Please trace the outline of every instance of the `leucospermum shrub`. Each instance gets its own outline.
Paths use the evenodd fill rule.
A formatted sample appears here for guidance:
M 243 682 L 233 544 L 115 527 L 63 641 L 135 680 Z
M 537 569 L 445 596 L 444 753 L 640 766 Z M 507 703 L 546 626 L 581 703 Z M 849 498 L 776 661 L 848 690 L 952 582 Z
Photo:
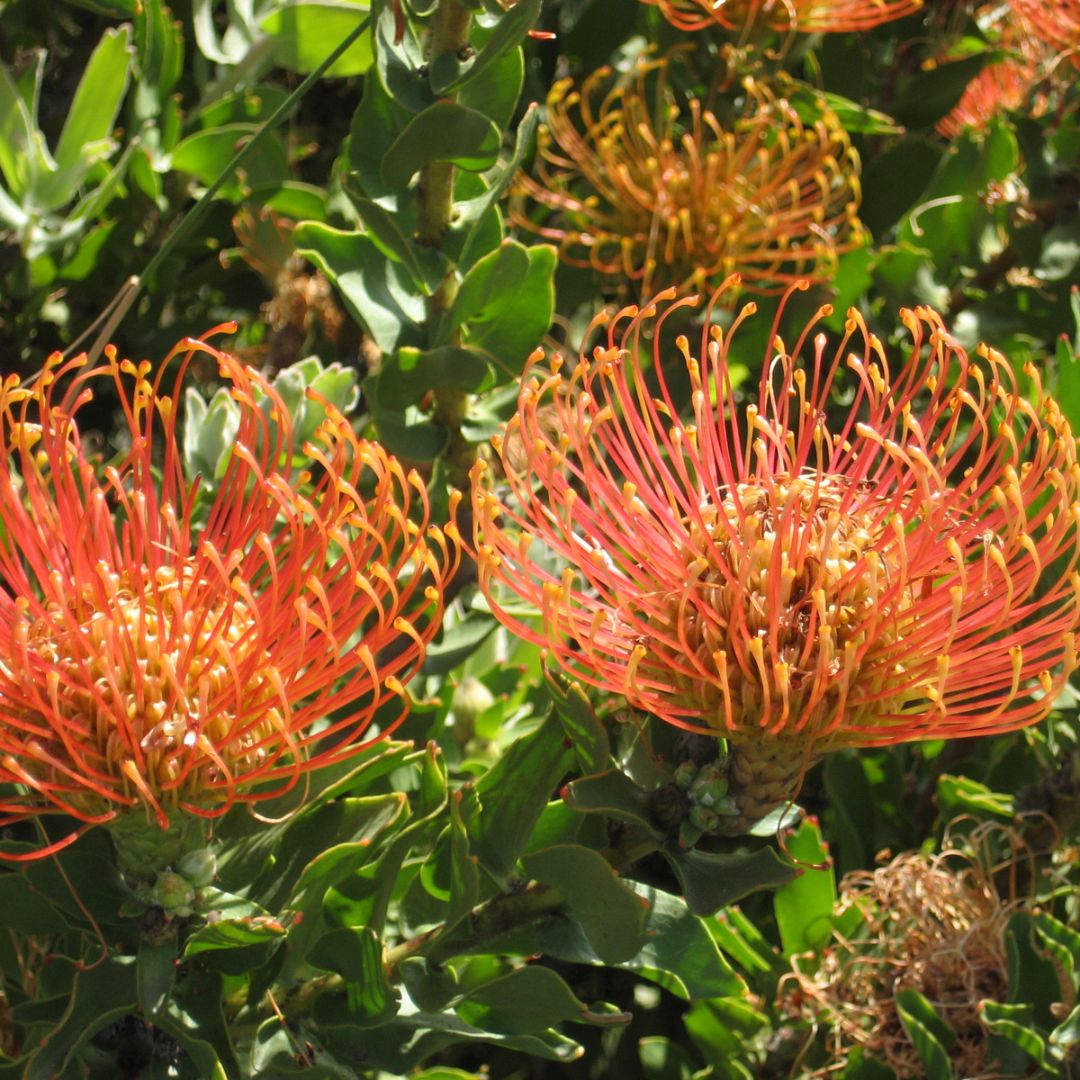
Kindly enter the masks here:
M 4 0 L 0 59 L 0 1080 L 363 1080 L 803 1077 L 1071 1076 L 1078 1046 L 1080 733 L 1076 691 L 1079 360 L 1075 2 L 921 3 L 917 0 L 539 0 L 366 4 L 318 0 L 170 5 L 164 0 Z M 967 874 L 945 824 L 961 815 L 1000 822 L 1030 857 Z M 231 338 L 173 341 L 230 320 Z

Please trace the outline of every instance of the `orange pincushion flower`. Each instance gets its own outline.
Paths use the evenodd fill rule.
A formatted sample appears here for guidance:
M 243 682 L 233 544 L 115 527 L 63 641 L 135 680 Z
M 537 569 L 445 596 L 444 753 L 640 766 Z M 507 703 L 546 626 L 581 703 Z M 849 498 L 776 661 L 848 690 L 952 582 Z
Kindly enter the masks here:
M 937 130 L 947 138 L 955 138 L 967 127 L 978 129 L 986 127 L 991 118 L 1002 113 L 1027 107 L 1031 115 L 1038 116 L 1047 108 L 1046 92 L 1036 92 L 1039 85 L 1054 68 L 1053 55 L 1046 43 L 1033 34 L 1026 20 L 1016 17 L 1002 17 L 999 9 L 987 9 L 980 13 L 980 21 L 985 21 L 991 29 L 999 21 L 997 47 L 1007 51 L 1006 57 L 987 66 L 969 83 L 956 106 L 936 124 Z
M 294 786 L 306 771 L 355 755 L 377 710 L 382 738 L 408 710 L 403 683 L 415 669 L 441 621 L 441 587 L 457 561 L 456 537 L 428 526 L 424 485 L 375 444 L 358 438 L 341 412 L 308 390 L 309 407 L 325 414 L 309 444 L 295 446 L 289 412 L 268 380 L 202 341 L 187 340 L 169 355 L 183 354 L 172 396 L 162 391 L 166 368 L 120 361 L 111 347 L 100 365 L 54 355 L 29 386 L 9 377 L 0 388 L 0 821 L 6 825 L 45 812 L 63 812 L 90 824 L 109 822 L 135 807 L 166 829 L 175 811 L 212 818 L 236 803 L 273 797 Z M 207 514 L 183 472 L 176 403 L 186 368 L 199 353 L 217 361 L 238 411 L 237 431 Z M 102 380 L 118 393 L 130 445 L 102 470 L 92 464 L 76 422 Z M 295 468 L 293 453 L 310 458 L 312 469 Z M 40 852 L 67 844 L 77 833 Z
M 526 369 L 516 414 L 496 446 L 507 486 L 493 488 L 484 463 L 475 467 L 473 497 L 480 584 L 501 621 L 546 649 L 571 674 L 671 723 L 727 737 L 740 783 L 764 786 L 770 805 L 785 799 L 808 764 L 832 748 L 1006 732 L 1040 720 L 1077 662 L 1074 640 L 1080 609 L 1080 469 L 1070 425 L 1029 368 L 1036 399 L 1025 400 L 1006 358 L 985 345 L 970 357 L 929 308 L 901 311 L 912 342 L 906 357 L 893 358 L 853 310 L 835 347 L 809 323 L 790 349 L 778 335 L 779 315 L 756 399 L 739 410 L 731 381 L 739 327 L 756 309 L 747 303 L 730 329 L 706 324 L 697 356 L 682 336 L 669 354 L 659 344 L 665 320 L 698 304 L 691 298 L 597 318 L 607 342 L 571 365 L 534 353 Z M 537 607 L 543 629 L 503 607 L 504 586 Z M 840 409 L 830 404 L 834 386 L 851 402 Z M 643 360 L 649 333 L 654 334 L 652 365 Z M 672 388 L 689 385 L 685 400 Z
M 983 129 L 994 115 L 1020 108 L 1027 100 L 1038 78 L 1037 66 L 1025 60 L 1009 58 L 987 66 L 967 85 L 958 103 L 936 126 L 939 133 L 948 138 L 955 138 L 967 127 Z
M 1080 66 L 1080 0 L 1010 0 L 1010 6 L 1030 32 L 1057 53 L 1068 57 L 1075 66 Z
M 747 31 L 760 26 L 778 32 L 826 33 L 866 31 L 890 21 L 911 15 L 922 8 L 924 0 L 645 0 L 658 5 L 666 19 L 680 29 L 693 32 L 715 24 L 729 31 Z
M 684 113 L 673 101 L 667 86 L 667 60 L 641 62 L 632 82 L 612 85 L 612 70 L 603 67 L 584 81 L 579 92 L 568 79 L 555 84 L 547 101 L 547 126 L 541 128 L 535 178 L 520 174 L 511 199 L 511 216 L 515 223 L 557 243 L 565 262 L 629 280 L 646 296 L 658 285 L 714 286 L 737 270 L 751 290 L 766 293 L 800 278 L 826 278 L 840 253 L 860 245 L 858 158 L 836 116 L 824 107 L 817 121 L 805 123 L 787 100 L 767 83 L 747 78 L 741 116 L 728 129 L 695 98 Z M 552 212 L 537 224 L 530 201 Z

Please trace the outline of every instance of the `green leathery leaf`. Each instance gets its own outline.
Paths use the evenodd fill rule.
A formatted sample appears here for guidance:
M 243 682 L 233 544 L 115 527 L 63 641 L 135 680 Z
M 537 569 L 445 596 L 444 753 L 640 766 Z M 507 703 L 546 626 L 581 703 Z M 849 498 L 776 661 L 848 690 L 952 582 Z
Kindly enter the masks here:
M 130 18 L 137 15 L 140 0 L 66 0 L 71 4 L 82 9 L 113 18 Z
M 477 651 L 479 647 L 498 626 L 497 621 L 487 613 L 471 611 L 461 621 L 445 628 L 437 641 L 428 646 L 423 669 L 425 675 L 445 675 Z
M 320 852 L 303 868 L 288 906 L 303 914 L 302 921 L 294 925 L 290 933 L 290 945 L 299 955 L 303 955 L 304 947 L 311 944 L 322 917 L 321 910 L 323 898 L 328 889 L 373 859 L 378 851 L 373 842 L 395 825 L 407 811 L 408 799 L 402 791 L 342 801 L 362 806 L 364 818 L 361 834 L 349 842 L 326 847 L 326 839 L 320 846 L 306 849 Z
M 649 904 L 644 926 L 646 941 L 640 952 L 619 967 L 637 971 L 684 1000 L 695 1000 L 729 995 L 740 996 L 745 992 L 745 984 L 725 959 L 700 917 L 692 913 L 683 898 L 637 882 L 627 882 Z
M 763 847 L 751 853 L 714 853 L 691 849 L 684 851 L 666 849 L 662 852 L 680 880 L 690 910 L 699 915 L 709 915 L 745 896 L 761 889 L 774 888 L 790 881 L 798 874 L 798 868 L 784 859 L 771 847 Z
M 580 1019 L 586 1007 L 573 993 L 569 986 L 552 970 L 538 966 L 525 966 L 473 989 L 456 1007 L 457 1015 L 468 1023 L 485 1030 L 511 1035 L 535 1034 L 565 1021 Z
M 408 347 L 400 349 L 385 363 L 377 378 L 375 391 L 380 407 L 393 410 L 402 410 L 407 406 L 419 402 L 431 389 L 458 388 L 473 392 L 481 390 L 491 377 L 490 366 L 484 356 L 468 348 L 445 345 L 431 350 L 422 350 Z
M 127 25 L 106 30 L 87 63 L 68 112 L 55 151 L 56 172 L 39 176 L 33 195 L 35 203 L 44 209 L 59 209 L 74 198 L 92 165 L 108 155 L 115 145 L 112 138 L 113 128 L 127 89 L 132 61 L 131 30 Z
M 368 851 L 381 834 L 401 814 L 403 795 L 391 794 L 366 797 L 343 797 L 300 814 L 281 831 L 264 838 L 258 834 L 251 842 L 261 859 L 252 859 L 253 864 L 262 868 L 253 879 L 240 876 L 245 868 L 240 862 L 235 867 L 224 860 L 220 870 L 222 878 L 238 891 L 246 886 L 250 888 L 251 894 L 271 909 L 278 909 L 301 884 L 313 852 L 319 852 L 332 845 L 357 845 Z
M 140 941 L 136 961 L 136 977 L 138 1001 L 143 1014 L 148 1018 L 152 1018 L 163 1012 L 172 993 L 176 978 L 177 946 L 175 939 L 167 938 L 164 942 L 154 943 L 145 938 Z
M 423 296 L 418 294 L 399 265 L 389 261 L 365 233 L 339 230 L 317 222 L 304 222 L 293 231 L 299 254 L 312 260 L 336 285 L 350 311 L 367 331 L 384 354 L 391 354 L 402 345 L 421 346 L 425 344 L 426 335 L 421 328 L 426 318 Z
M 684 1014 L 683 1020 L 686 1031 L 705 1059 L 714 1068 L 716 1080 L 754 1080 L 757 1071 L 752 1072 L 739 1060 L 745 1053 L 746 1045 L 761 1031 L 769 1026 L 768 1018 L 749 1004 L 747 995 L 743 994 L 738 997 L 720 997 L 695 1002 Z M 897 1080 L 889 1070 L 885 1080 Z
M 488 1074 L 466 1072 L 457 1068 L 443 1067 L 439 1066 L 413 1074 L 412 1080 L 487 1080 Z
M 66 923 L 61 913 L 50 901 L 49 894 L 35 885 L 24 872 L 5 872 L 0 875 L 0 906 L 4 928 L 19 934 L 48 934 L 60 932 L 66 928 Z
M 123 879 L 113 859 L 84 848 L 65 850 L 53 859 L 37 861 L 28 865 L 25 871 L 33 886 L 49 897 L 51 902 L 71 915 L 80 924 L 86 921 L 87 912 L 102 925 L 115 926 L 126 921 L 120 913 L 121 907 L 132 898 L 132 892 Z
M 383 93 L 388 94 L 394 103 L 413 115 L 434 103 L 436 99 L 421 71 L 425 63 L 424 49 L 410 20 L 406 20 L 399 27 L 393 7 L 385 4 L 380 10 L 376 24 L 376 68 Z M 404 126 L 404 119 L 398 126 L 398 130 Z M 373 165 L 378 168 L 378 160 Z
M 1074 326 L 1073 348 L 1074 356 L 1080 359 L 1080 287 L 1074 286 L 1070 292 L 1070 308 Z
M 1080 970 L 1080 934 L 1044 910 L 1038 910 L 1032 913 L 1033 924 L 1036 936 L 1036 942 L 1051 955 L 1056 965 L 1068 983 L 1075 986 L 1077 982 L 1077 975 Z
M 1080 430 L 1080 357 L 1066 336 L 1062 335 L 1058 339 L 1055 353 L 1057 378 L 1055 389 L 1055 396 L 1071 426 L 1073 431 Z
M 880 235 L 893 226 L 912 204 L 913 196 L 925 189 L 942 157 L 943 149 L 938 140 L 923 136 L 911 135 L 873 155 L 864 163 L 861 182 L 862 200 L 859 211 L 860 218 L 875 235 Z M 903 185 L 895 182 L 897 175 L 905 177 Z
M 497 880 L 504 881 L 511 875 L 519 857 L 526 850 L 533 828 L 540 817 L 552 792 L 570 765 L 571 757 L 565 745 L 562 727 L 553 715 L 549 715 L 536 730 L 516 741 L 474 787 L 482 809 L 472 823 L 472 842 L 481 861 Z
M 67 1007 L 58 1023 L 44 1037 L 27 1062 L 24 1074 L 25 1080 L 50 1080 L 63 1074 L 74 1053 L 106 1024 L 131 1012 L 138 1007 L 135 957 L 110 955 L 95 966 L 76 973 Z
M 940 810 L 949 819 L 965 813 L 973 813 L 981 817 L 988 815 L 1012 820 L 1015 812 L 1013 796 L 993 791 L 984 784 L 967 777 L 943 774 L 938 778 L 937 797 Z
M 260 129 L 258 124 L 236 123 L 212 129 L 197 131 L 185 138 L 174 148 L 171 163 L 175 170 L 192 174 L 204 185 L 210 185 L 222 174 L 244 141 L 252 139 Z M 227 181 L 221 190 L 227 198 L 238 201 L 246 189 L 276 185 L 290 179 L 290 169 L 284 144 L 276 133 L 265 133 L 259 145 L 244 164 L 242 177 L 236 176 Z
M 487 322 L 498 317 L 508 304 L 512 303 L 516 291 L 526 279 L 530 264 L 528 248 L 515 240 L 507 239 L 499 247 L 473 264 L 461 282 L 450 312 L 445 334 L 450 335 L 464 323 Z
M 440 65 L 433 65 L 430 78 L 433 91 L 440 96 L 450 93 L 475 79 L 506 52 L 520 44 L 539 19 L 541 0 L 520 0 L 502 15 L 490 35 L 471 60 Z
M 45 157 L 41 165 L 52 163 L 35 128 L 33 120 L 17 85 L 5 66 L 0 63 L 0 170 L 15 200 L 22 202 L 40 166 L 33 158 Z
M 185 960 L 198 958 L 201 965 L 229 974 L 243 974 L 263 964 L 272 952 L 285 938 L 287 931 L 281 924 L 271 919 L 246 917 L 216 921 L 203 927 L 189 937 L 184 950 Z
M 955 1074 L 947 1052 L 956 1040 L 955 1032 L 943 1021 L 929 1001 L 915 989 L 908 987 L 898 991 L 894 999 L 898 1015 L 925 1069 L 928 1080 L 953 1080 Z
M 478 78 L 469 81 L 458 93 L 457 99 L 461 104 L 483 113 L 503 132 L 507 129 L 515 113 L 524 80 L 524 60 L 522 48 L 517 47 L 504 54 L 482 72 Z
M 557 890 L 563 897 L 569 915 L 581 928 L 599 959 L 606 964 L 621 963 L 638 954 L 645 943 L 644 928 L 647 903 L 619 879 L 611 865 L 598 853 L 580 845 L 560 844 L 523 856 L 521 861 L 526 875 Z
M 507 946 L 511 951 L 536 952 L 570 963 L 614 966 L 637 973 L 685 1000 L 745 993 L 745 984 L 726 961 L 702 920 L 691 912 L 682 898 L 647 885 L 623 878 L 620 883 L 636 894 L 644 912 L 642 945 L 638 952 L 623 961 L 607 963 L 601 958 L 578 922 L 559 913 L 540 920 L 532 934 L 512 939 Z
M 287 1080 L 294 1077 L 304 1080 L 359 1080 L 358 1074 L 351 1068 L 325 1052 L 325 1047 L 315 1044 L 317 1059 L 314 1063 L 306 1057 L 297 1054 L 296 1035 L 275 1015 L 263 1022 L 256 1031 L 251 1050 L 251 1080 Z M 309 1028 L 308 1041 L 313 1043 L 312 1034 Z
M 274 60 L 289 70 L 306 75 L 319 66 L 342 40 L 356 29 L 360 22 L 369 17 L 369 6 L 366 0 L 290 0 L 285 4 L 273 7 L 260 21 L 260 26 L 275 42 Z M 322 77 L 340 78 L 362 74 L 371 66 L 373 59 L 372 34 L 363 33 L 332 65 Z
M 368 927 L 340 927 L 327 932 L 315 942 L 307 956 L 308 962 L 321 969 L 337 972 L 345 982 L 348 1013 L 351 1021 L 376 1022 L 393 1014 L 397 1009 L 396 997 L 386 978 L 382 957 L 383 947 L 378 935 Z M 319 1012 L 321 998 L 316 1001 L 316 1018 L 325 1021 L 337 1012 L 331 1001 L 324 1005 L 325 1016 Z
M 204 129 L 211 129 L 234 123 L 258 123 L 269 119 L 288 98 L 288 92 L 279 87 L 264 83 L 257 83 L 243 89 L 227 93 L 199 108 L 194 117 L 198 122 L 198 126 Z
M 576 1059 L 583 1052 L 579 1044 L 553 1030 L 520 1035 L 510 1035 L 481 1028 L 447 1012 L 417 1012 L 406 1016 L 400 1015 L 387 1023 L 376 1027 L 343 1026 L 325 1029 L 323 1033 L 327 1047 L 348 1060 L 363 1060 L 369 1067 L 380 1068 L 396 1076 L 405 1075 L 413 1068 L 447 1047 L 464 1044 L 492 1044 L 536 1058 L 566 1063 Z
M 571 781 L 565 788 L 563 796 L 567 804 L 576 811 L 584 813 L 596 813 L 647 828 L 657 839 L 663 834 L 653 825 L 649 809 L 649 794 L 642 788 L 636 785 L 621 770 L 613 769 L 606 772 Z
M 469 914 L 479 901 L 479 871 L 477 858 L 472 854 L 467 825 L 468 815 L 476 808 L 472 800 L 466 800 L 459 790 L 451 794 L 449 802 L 450 816 L 449 834 L 450 854 L 450 887 L 449 908 L 444 922 L 448 931 Z
M 902 88 L 893 110 L 898 120 L 907 127 L 918 128 L 930 127 L 943 117 L 957 104 L 968 85 L 988 63 L 1000 56 L 992 51 L 985 51 L 961 59 L 943 63 L 931 69 L 914 73 Z
M 458 216 L 449 231 L 456 234 L 460 253 L 457 262 L 460 269 L 464 270 L 487 251 L 479 250 L 489 212 L 497 203 L 522 165 L 532 147 L 540 116 L 539 106 L 534 102 L 529 105 L 518 125 L 513 153 L 509 159 L 501 163 L 499 167 L 486 177 L 488 184 L 486 193 L 458 203 L 456 209 Z
M 84 281 L 97 269 L 99 256 L 107 249 L 108 242 L 117 224 L 116 219 L 102 223 L 92 229 L 81 238 L 71 258 L 58 269 L 58 276 L 67 281 Z
M 979 1003 L 979 1012 L 981 1020 L 992 1033 L 1005 1039 L 1017 1046 L 1043 1069 L 1045 1075 L 1059 1075 L 1049 1056 L 1046 1041 L 1034 1023 L 1031 1006 L 1027 1004 L 1000 1003 L 987 998 Z
M 638 1052 L 641 1069 L 640 1076 L 641 1080 L 691 1080 L 695 1071 L 692 1057 L 684 1047 L 663 1036 L 648 1036 L 639 1040 Z
M 719 912 L 709 925 L 711 934 L 719 947 L 746 971 L 752 975 L 759 975 L 771 972 L 777 973 L 788 967 L 779 953 L 761 933 L 756 926 L 737 905 L 733 905 Z
M 598 774 L 608 767 L 611 754 L 610 740 L 603 724 L 597 716 L 585 692 L 579 684 L 551 668 L 546 668 L 545 673 L 547 687 L 558 716 L 569 739 L 583 771 L 587 774 Z
M 467 344 L 486 353 L 497 368 L 510 377 L 518 377 L 531 353 L 540 343 L 550 328 L 555 305 L 554 275 L 557 263 L 557 250 L 551 245 L 535 245 L 528 248 L 529 267 L 525 277 L 515 294 L 499 309 L 498 316 L 489 321 L 469 324 Z
M 378 203 L 353 193 L 350 197 L 371 238 L 383 253 L 405 267 L 416 287 L 425 295 L 431 295 L 446 275 L 449 266 L 444 256 L 436 250 L 415 244 L 403 235 L 398 226 L 397 216 Z
M 167 1013 L 155 1019 L 155 1024 L 178 1040 L 192 1058 L 201 1080 L 234 1080 L 243 1074 L 231 1041 L 230 1031 L 225 1022 L 222 1004 L 223 977 L 220 973 L 212 971 L 189 972 L 170 1000 Z
M 412 117 L 387 151 L 382 161 L 381 174 L 384 181 L 391 189 L 403 189 L 425 165 L 435 162 L 449 162 L 469 171 L 481 171 L 491 167 L 497 160 L 501 144 L 501 132 L 485 115 L 450 101 L 439 101 Z
M 135 112 L 140 118 L 152 118 L 158 115 L 164 102 L 182 75 L 184 58 L 184 38 L 182 24 L 173 18 L 171 11 L 162 0 L 143 0 L 135 18 L 135 42 L 139 73 Z
M 449 440 L 449 431 L 445 426 L 431 420 L 414 405 L 404 410 L 383 407 L 375 395 L 370 403 L 372 417 L 378 430 L 380 441 L 391 453 L 416 461 L 434 461 L 445 449 Z
M 262 803 L 262 809 L 266 816 L 281 819 L 275 825 L 260 821 L 240 807 L 219 821 L 215 832 L 222 845 L 218 860 L 218 880 L 223 888 L 255 894 L 261 885 L 280 890 L 276 897 L 278 905 L 285 900 L 284 892 L 299 874 L 303 864 L 292 860 L 289 847 L 303 848 L 317 836 L 331 836 L 337 839 L 359 835 L 352 829 L 362 827 L 363 807 L 350 807 L 340 796 L 361 795 L 400 766 L 415 749 L 410 742 L 380 740 L 355 756 L 316 771 L 317 787 L 305 795 L 294 791 Z
M 790 79 L 787 83 L 784 95 L 804 123 L 812 124 L 820 118 L 824 108 L 835 114 L 846 132 L 879 135 L 897 135 L 904 130 L 893 118 L 877 110 L 869 108 L 841 95 L 821 90 L 801 81 Z
M 1033 1006 L 1036 1025 L 1050 1028 L 1053 1023 L 1052 1008 L 1060 998 L 1059 974 L 1053 964 L 1038 948 L 1035 941 L 1035 925 L 1031 912 L 1017 911 L 1010 917 L 1004 932 L 1008 970 L 1008 995 L 1010 1002 L 1022 1002 Z
M 320 222 L 325 221 L 327 214 L 327 193 L 316 186 L 299 181 L 290 180 L 274 186 L 269 192 L 260 189 L 256 194 L 263 207 L 296 221 L 309 220 Z
M 836 881 L 831 858 L 816 821 L 807 817 L 786 840 L 786 853 L 799 864 L 800 875 L 778 888 L 774 895 L 774 909 L 785 957 L 797 953 L 820 949 L 830 938 L 833 926 L 833 912 L 836 901 Z
M 352 117 L 347 149 L 350 172 L 346 186 L 346 193 L 351 195 L 355 189 L 368 198 L 398 197 L 402 192 L 382 180 L 381 163 L 387 151 L 407 124 L 411 114 L 391 95 L 373 68 L 365 77 L 362 98 Z
M 1080 1005 L 1076 1005 L 1069 1014 L 1050 1034 L 1048 1040 L 1052 1053 L 1059 1059 L 1069 1060 L 1069 1055 L 1075 1055 L 1077 1047 L 1080 1046 Z
M 1019 144 L 1014 132 L 999 120 L 993 120 L 984 132 L 966 131 L 951 143 L 942 158 L 931 182 L 920 197 L 919 204 L 897 229 L 902 251 L 907 245 L 924 252 L 916 261 L 917 265 L 925 265 L 925 252 L 929 250 L 935 265 L 948 266 L 951 260 L 976 257 L 981 222 L 988 219 L 989 212 L 977 194 L 996 181 L 1000 182 L 1016 171 L 1020 164 Z
M 445 808 L 447 801 L 448 786 L 447 781 L 448 775 L 446 763 L 437 743 L 429 741 L 425 747 L 413 756 L 411 763 L 417 765 L 419 770 L 419 790 L 412 807 L 414 814 L 420 818 L 432 816 Z

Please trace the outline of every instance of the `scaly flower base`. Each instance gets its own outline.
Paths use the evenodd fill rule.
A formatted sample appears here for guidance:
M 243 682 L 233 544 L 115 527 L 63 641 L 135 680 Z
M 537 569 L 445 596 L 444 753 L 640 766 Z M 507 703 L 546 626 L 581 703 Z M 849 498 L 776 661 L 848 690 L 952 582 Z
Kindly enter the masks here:
M 742 744 L 729 744 L 727 763 L 728 797 L 734 804 L 737 814 L 723 816 L 714 832 L 731 836 L 742 835 L 774 810 L 796 797 L 806 772 L 821 756 L 811 753 L 807 742 L 777 740 Z
M 160 871 L 178 866 L 186 854 L 207 847 L 207 821 L 189 814 L 175 813 L 169 817 L 169 829 L 162 829 L 155 818 L 139 808 L 118 816 L 106 826 L 112 837 L 116 848 L 118 864 L 125 876 L 132 882 L 153 882 Z

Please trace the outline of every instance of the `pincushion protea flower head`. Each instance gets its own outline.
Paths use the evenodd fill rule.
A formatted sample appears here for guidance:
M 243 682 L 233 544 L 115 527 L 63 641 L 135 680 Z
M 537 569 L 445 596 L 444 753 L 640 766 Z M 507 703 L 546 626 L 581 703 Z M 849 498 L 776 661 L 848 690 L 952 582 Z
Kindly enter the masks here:
M 1011 7 L 1018 18 L 1020 26 L 1032 34 L 1060 56 L 1068 58 L 1074 66 L 1080 67 L 1080 0 L 1009 0 Z
M 936 125 L 938 132 L 948 138 L 955 138 L 966 128 L 982 129 L 986 127 L 994 116 L 1026 107 L 1031 116 L 1040 116 L 1046 111 L 1049 85 L 1040 89 L 1040 84 L 1054 82 L 1050 77 L 1056 65 L 1055 56 L 1048 45 L 1033 33 L 1027 21 L 1006 8 L 1004 16 L 1000 8 L 993 7 L 978 12 L 979 25 L 997 34 L 997 46 L 1005 53 L 1004 58 L 987 65 L 969 82 L 957 104 Z
M 859 32 L 869 30 L 884 23 L 913 14 L 923 8 L 922 0 L 718 0 L 645 0 L 658 5 L 667 20 L 680 29 L 694 32 L 715 24 L 729 31 L 744 32 L 765 29 L 781 32 L 822 33 Z
M 673 301 L 671 291 L 649 305 L 596 319 L 607 340 L 572 363 L 534 353 L 526 368 L 516 414 L 495 446 L 504 478 L 478 462 L 473 495 L 480 584 L 500 620 L 542 647 L 572 675 L 674 725 L 726 737 L 743 823 L 788 798 L 808 765 L 829 749 L 1006 732 L 1041 719 L 1077 662 L 1074 640 L 1080 609 L 1080 469 L 1070 425 L 1029 368 L 1034 400 L 1023 398 L 1008 360 L 986 345 L 970 356 L 927 307 L 900 312 L 912 341 L 897 357 L 850 311 L 839 343 L 814 330 L 826 307 L 791 341 L 780 338 L 780 309 L 756 398 L 741 409 L 732 384 L 740 327 L 756 310 L 747 303 L 729 328 L 707 322 L 696 354 L 684 336 L 662 345 L 665 321 L 697 307 L 697 297 Z M 508 589 L 536 607 L 542 626 L 503 603 Z M 833 388 L 841 389 L 851 404 L 834 406 Z
M 712 289 L 734 270 L 741 273 L 748 289 L 765 294 L 799 278 L 823 279 L 835 264 L 837 254 L 861 244 L 859 160 L 839 120 L 822 104 L 817 120 L 806 123 L 783 95 L 783 87 L 748 78 L 739 118 L 727 127 L 694 97 L 682 111 L 670 95 L 667 58 L 641 61 L 630 82 L 614 82 L 610 68 L 599 68 L 577 90 L 569 78 L 556 83 L 547 100 L 547 125 L 541 129 L 535 179 L 522 172 L 511 195 L 510 214 L 516 224 L 558 244 L 564 261 L 632 282 L 639 295 L 651 295 L 655 286 L 684 285 Z
M 938 132 L 947 138 L 955 138 L 966 128 L 983 129 L 995 115 L 1020 108 L 1027 100 L 1038 78 L 1038 71 L 1034 64 L 1018 58 L 1009 58 L 987 66 L 968 84 L 956 105 L 936 125 Z
M 383 736 L 408 709 L 403 683 L 416 667 L 441 620 L 441 586 L 457 561 L 454 535 L 428 526 L 424 485 L 375 444 L 358 438 L 344 415 L 309 391 L 309 407 L 324 411 L 311 442 L 295 446 L 289 412 L 268 380 L 203 341 L 183 341 L 159 369 L 120 360 L 110 347 L 100 365 L 54 355 L 29 386 L 9 377 L 0 388 L 0 818 L 4 825 L 49 812 L 67 813 L 88 825 L 111 822 L 123 832 L 138 816 L 167 828 L 179 818 L 218 816 L 234 804 L 280 795 L 310 770 L 356 754 L 377 711 Z M 239 419 L 232 449 L 208 510 L 183 472 L 176 405 L 184 374 L 196 354 L 215 359 L 236 403 Z M 111 384 L 119 398 L 129 444 L 105 468 L 95 468 L 78 427 L 79 415 L 102 382 Z M 178 355 L 174 392 L 164 393 L 168 364 Z M 78 832 L 31 854 L 36 857 L 66 845 Z M 294 468 L 294 453 L 313 467 Z

